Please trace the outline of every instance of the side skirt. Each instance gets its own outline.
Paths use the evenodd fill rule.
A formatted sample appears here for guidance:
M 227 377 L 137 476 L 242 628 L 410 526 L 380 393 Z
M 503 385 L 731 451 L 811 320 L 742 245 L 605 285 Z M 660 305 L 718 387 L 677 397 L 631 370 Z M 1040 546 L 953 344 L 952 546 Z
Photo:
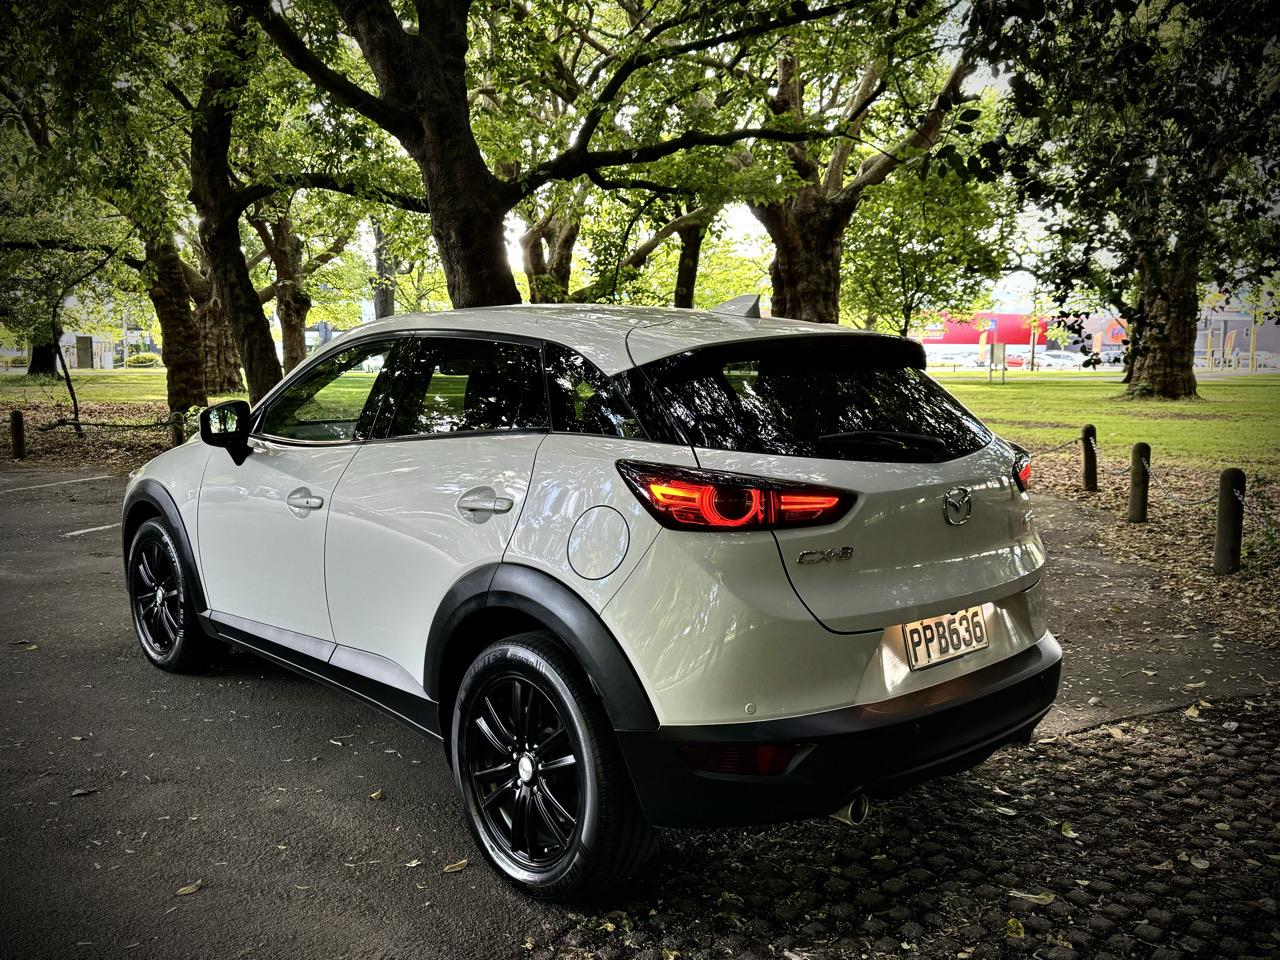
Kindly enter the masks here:
M 351 671 L 242 629 L 201 614 L 198 619 L 207 633 L 251 652 L 310 679 L 318 681 L 376 708 L 420 733 L 441 739 L 438 704 L 430 699 Z

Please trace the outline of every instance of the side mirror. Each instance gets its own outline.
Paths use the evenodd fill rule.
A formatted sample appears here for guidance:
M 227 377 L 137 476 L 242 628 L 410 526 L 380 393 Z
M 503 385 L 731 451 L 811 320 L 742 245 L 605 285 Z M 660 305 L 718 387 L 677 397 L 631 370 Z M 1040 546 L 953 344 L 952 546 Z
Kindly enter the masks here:
M 202 442 L 208 445 L 227 449 L 236 465 L 241 465 L 251 452 L 248 442 L 251 418 L 250 406 L 245 400 L 232 400 L 202 410 L 199 416 L 199 429 Z

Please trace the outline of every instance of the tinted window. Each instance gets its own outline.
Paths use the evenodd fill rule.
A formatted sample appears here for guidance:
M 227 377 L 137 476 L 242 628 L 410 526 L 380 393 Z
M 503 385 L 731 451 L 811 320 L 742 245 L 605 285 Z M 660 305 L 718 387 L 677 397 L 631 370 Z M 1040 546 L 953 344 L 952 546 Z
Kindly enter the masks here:
M 630 408 L 617 394 L 608 377 L 593 364 L 574 351 L 556 344 L 546 344 L 545 357 L 550 397 L 553 428 L 557 431 L 628 438 L 644 436 Z
M 397 401 L 388 437 L 518 429 L 547 429 L 548 421 L 538 348 L 519 344 L 452 337 L 419 337 L 415 351 L 407 361 L 408 372 Z
M 335 352 L 317 363 L 284 389 L 266 412 L 259 429 L 263 434 L 288 439 L 311 441 L 346 441 L 362 439 L 369 436 L 383 393 L 380 384 L 383 369 L 397 341 L 378 339 Z
M 652 381 L 659 402 L 697 446 L 755 453 L 889 462 L 942 461 L 972 453 L 990 442 L 991 433 L 923 372 L 919 346 L 887 338 L 819 336 L 708 347 L 641 367 Z

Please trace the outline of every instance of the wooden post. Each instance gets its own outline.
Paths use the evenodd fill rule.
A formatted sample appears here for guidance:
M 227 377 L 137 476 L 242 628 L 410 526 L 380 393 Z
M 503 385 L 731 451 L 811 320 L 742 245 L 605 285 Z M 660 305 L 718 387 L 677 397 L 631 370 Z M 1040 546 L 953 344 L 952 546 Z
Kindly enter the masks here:
M 1149 469 L 1151 449 L 1148 443 L 1138 442 L 1132 448 L 1127 521 L 1131 523 L 1145 523 L 1148 519 L 1148 507 L 1150 474 Z
M 1096 437 L 1097 433 L 1095 425 L 1085 424 L 1081 431 L 1081 438 L 1083 450 L 1083 470 L 1082 474 L 1083 488 L 1086 492 L 1094 492 L 1098 491 L 1097 474 Z
M 12 449 L 12 455 L 14 459 L 24 459 L 26 455 L 25 442 L 25 430 L 23 414 L 21 410 L 13 410 L 10 415 L 10 422 Z
M 171 415 L 170 419 L 171 441 L 172 446 L 176 447 L 182 445 L 186 440 L 185 416 L 179 411 L 174 411 Z
M 1240 565 L 1244 510 L 1245 473 L 1237 468 L 1229 468 L 1221 471 L 1217 509 L 1217 520 L 1214 553 L 1213 570 L 1216 574 L 1226 575 L 1238 572 Z

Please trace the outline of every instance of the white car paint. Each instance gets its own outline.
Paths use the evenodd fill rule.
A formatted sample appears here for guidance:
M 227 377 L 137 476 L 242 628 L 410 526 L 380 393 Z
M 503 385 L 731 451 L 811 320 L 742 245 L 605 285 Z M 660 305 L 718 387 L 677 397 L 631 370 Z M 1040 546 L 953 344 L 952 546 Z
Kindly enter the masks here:
M 496 561 L 528 566 L 553 576 L 602 617 L 626 655 L 664 726 L 784 718 L 884 700 L 980 669 L 1048 637 L 1038 586 L 1045 551 L 1031 524 L 1029 503 L 1011 482 L 1011 450 L 998 440 L 972 455 L 942 464 L 868 463 L 759 455 L 581 434 L 491 433 L 350 443 L 284 444 L 256 437 L 253 455 L 237 467 L 226 453 L 193 443 L 155 459 L 138 475 L 159 478 L 173 494 L 192 538 L 212 609 L 242 624 L 264 624 L 315 639 L 320 650 L 356 671 L 375 671 L 395 687 L 422 690 L 426 636 L 441 598 L 466 572 Z M 327 344 L 292 376 L 364 333 L 447 330 L 541 338 L 576 349 L 608 374 L 705 344 L 799 334 L 859 336 L 858 332 L 781 320 L 754 320 L 705 312 L 555 305 L 490 308 L 388 318 Z M 615 463 L 623 458 L 839 486 L 859 495 L 853 511 L 832 526 L 775 532 L 693 532 L 662 529 L 621 479 Z M 898 624 L 980 603 L 991 605 L 991 648 L 918 672 L 906 669 Z M 975 491 L 975 520 L 951 529 L 942 522 L 940 495 L 958 483 Z M 478 522 L 457 508 L 459 497 L 478 486 L 511 500 L 513 509 Z M 800 550 L 853 547 L 851 560 L 803 567 L 793 562 Z M 285 499 L 299 489 L 324 500 L 315 510 L 291 511 Z
M 536 452 L 545 435 L 514 433 L 397 439 L 363 444 L 338 485 L 330 513 L 328 534 L 323 553 L 329 606 L 335 642 L 392 660 L 421 685 L 427 633 L 445 592 L 473 568 L 500 561 L 523 509 Z M 458 507 L 462 496 L 480 486 L 513 502 L 508 512 L 472 514 Z

